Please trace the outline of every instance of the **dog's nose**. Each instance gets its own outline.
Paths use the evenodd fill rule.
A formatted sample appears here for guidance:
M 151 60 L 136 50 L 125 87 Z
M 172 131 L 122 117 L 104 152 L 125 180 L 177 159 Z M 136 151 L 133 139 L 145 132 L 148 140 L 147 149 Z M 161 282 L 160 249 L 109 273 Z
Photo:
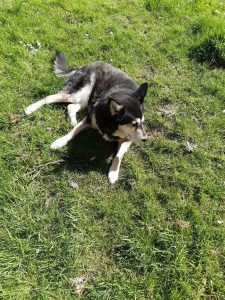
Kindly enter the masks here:
M 143 138 L 142 136 L 142 141 L 145 141 L 143 142 L 147 141 L 148 138 L 146 134 Z

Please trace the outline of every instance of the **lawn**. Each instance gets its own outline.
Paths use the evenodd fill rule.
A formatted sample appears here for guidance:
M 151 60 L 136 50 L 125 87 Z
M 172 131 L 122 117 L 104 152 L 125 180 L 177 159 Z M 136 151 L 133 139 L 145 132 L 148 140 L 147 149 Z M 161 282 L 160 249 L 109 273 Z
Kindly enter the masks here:
M 225 232 L 224 228 L 225 166 L 225 100 L 225 2 L 213 0 L 154 0 L 150 1 L 132 0 L 113 1 L 87 0 L 80 1 L 64 0 L 2 0 L 0 14 L 0 105 L 0 261 L 0 299 L 7 299 L 110 299 L 194 300 L 201 299 L 220 300 L 225 299 Z M 53 141 L 71 129 L 64 105 L 48 105 L 28 117 L 24 113 L 25 107 L 45 96 L 61 90 L 63 79 L 54 76 L 52 72 L 52 61 L 56 50 L 64 50 L 70 66 L 79 66 L 98 60 L 103 60 L 125 71 L 135 79 L 137 83 L 149 82 L 149 89 L 145 105 L 145 127 L 149 137 L 147 143 L 135 142 L 123 159 L 119 181 L 114 185 L 108 184 L 107 175 L 110 164 L 110 157 L 116 145 L 105 142 L 97 133 L 91 130 L 83 133 L 67 146 L 59 151 L 51 151 L 49 147 Z M 79 114 L 79 119 L 84 115 L 84 111 Z M 77 183 L 78 188 L 74 188 L 72 183 Z

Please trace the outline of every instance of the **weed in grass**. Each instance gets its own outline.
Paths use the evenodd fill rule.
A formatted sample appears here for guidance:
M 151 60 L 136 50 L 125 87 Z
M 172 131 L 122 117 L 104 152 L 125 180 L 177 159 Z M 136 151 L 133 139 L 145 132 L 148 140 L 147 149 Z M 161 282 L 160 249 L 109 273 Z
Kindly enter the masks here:
M 217 33 L 213 35 L 211 35 L 202 40 L 198 45 L 191 48 L 189 54 L 190 58 L 195 59 L 197 62 L 202 63 L 207 63 L 210 67 L 225 68 L 225 31 L 223 36 L 221 33 L 221 35 Z
M 194 37 L 194 42 L 189 51 L 189 57 L 195 60 L 200 63 L 205 63 L 212 67 L 225 68 L 225 23 L 224 18 L 219 17 L 207 14 L 204 14 L 193 21 L 190 27 L 190 32 Z
M 150 12 L 151 12 L 155 14 L 164 14 L 164 13 L 172 15 L 175 11 L 175 10 L 180 2 L 179 0 L 152 0 L 154 1 L 149 0 L 151 1 L 146 1 L 146 5 L 145 3 L 146 9 Z

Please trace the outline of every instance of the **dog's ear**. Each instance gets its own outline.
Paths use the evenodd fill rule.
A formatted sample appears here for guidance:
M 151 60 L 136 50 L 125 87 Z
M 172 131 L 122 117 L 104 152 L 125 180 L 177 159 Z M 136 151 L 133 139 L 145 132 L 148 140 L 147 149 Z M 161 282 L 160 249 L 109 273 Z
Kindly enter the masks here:
M 115 100 L 111 98 L 109 100 L 109 106 L 111 114 L 111 115 L 115 115 L 120 114 L 124 112 L 124 107 L 123 105 L 119 103 Z
M 138 99 L 141 102 L 139 103 L 143 103 L 145 97 L 147 93 L 148 87 L 148 83 L 145 83 L 141 84 L 135 93 L 135 95 Z

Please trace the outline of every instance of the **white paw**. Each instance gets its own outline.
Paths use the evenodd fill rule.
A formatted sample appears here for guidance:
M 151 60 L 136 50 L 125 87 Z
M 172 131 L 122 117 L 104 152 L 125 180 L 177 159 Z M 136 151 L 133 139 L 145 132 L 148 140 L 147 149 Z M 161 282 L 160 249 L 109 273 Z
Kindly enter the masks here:
M 32 104 L 28 106 L 25 110 L 26 115 L 29 115 L 38 109 L 38 107 L 34 104 Z
M 65 137 L 62 137 L 58 139 L 53 142 L 50 146 L 51 149 L 54 150 L 55 150 L 64 146 L 67 145 L 68 141 Z
M 109 171 L 108 176 L 109 181 L 112 185 L 113 184 L 117 181 L 119 176 L 119 172 L 117 171 Z

